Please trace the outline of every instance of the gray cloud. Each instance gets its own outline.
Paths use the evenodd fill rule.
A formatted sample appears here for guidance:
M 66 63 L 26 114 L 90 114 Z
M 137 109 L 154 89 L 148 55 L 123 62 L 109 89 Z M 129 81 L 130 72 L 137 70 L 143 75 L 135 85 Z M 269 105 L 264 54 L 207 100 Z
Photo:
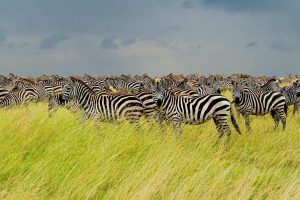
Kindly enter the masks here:
M 195 9 L 197 6 L 197 2 L 196 2 L 192 0 L 187 0 L 183 2 L 182 1 L 181 7 L 185 9 Z
M 258 46 L 258 43 L 256 42 L 250 42 L 246 44 L 245 47 L 249 48 L 250 47 L 254 47 Z
M 245 72 L 255 74 L 270 73 L 283 74 L 287 71 L 291 73 L 299 73 L 297 66 L 300 61 L 299 50 L 300 32 L 300 2 L 295 0 L 132 0 L 128 1 L 114 0 L 88 1 L 72 0 L 14 1 L 4 0 L 0 7 L 0 26 L 8 30 L 0 33 L 0 72 L 5 73 L 12 71 L 25 74 L 32 73 L 82 74 L 87 73 L 99 74 L 130 73 L 151 73 L 160 74 L 173 72 L 178 73 L 190 73 L 197 72 L 206 74 L 213 73 L 220 73 Z M 62 48 L 58 48 L 53 51 L 46 51 L 39 48 L 44 37 L 50 33 L 57 33 L 66 34 L 70 37 Z M 59 40 L 50 39 L 42 46 L 46 49 L 60 47 Z M 10 43 L 15 45 L 15 48 L 9 48 Z M 99 37 L 104 40 L 99 42 Z M 281 37 L 283 41 L 277 40 Z M 106 51 L 102 49 L 112 49 Z
M 111 49 L 118 49 L 119 47 L 119 46 L 115 41 L 115 37 L 109 36 L 110 37 L 105 37 L 102 41 L 101 45 L 100 45 L 102 49 L 108 50 Z
M 40 45 L 40 49 L 51 49 L 55 47 L 55 46 L 61 42 L 66 40 L 69 39 L 69 36 L 65 34 L 54 34 L 42 40 L 42 41 Z

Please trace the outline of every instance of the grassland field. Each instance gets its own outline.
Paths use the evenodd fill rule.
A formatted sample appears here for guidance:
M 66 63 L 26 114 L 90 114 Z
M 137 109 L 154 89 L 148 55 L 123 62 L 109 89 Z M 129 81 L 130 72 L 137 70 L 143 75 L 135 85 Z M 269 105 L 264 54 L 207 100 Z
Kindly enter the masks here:
M 243 134 L 239 136 L 232 126 L 232 138 L 228 144 L 225 137 L 217 143 L 217 134 L 214 124 L 210 121 L 201 125 L 191 126 L 187 125 L 183 127 L 183 134 L 180 138 L 176 138 L 170 125 L 165 133 L 161 133 L 158 125 L 151 126 L 143 120 L 141 132 L 137 132 L 135 128 L 126 122 L 116 123 L 106 123 L 89 120 L 84 122 L 80 118 L 82 113 L 74 114 L 65 109 L 59 109 L 52 117 L 48 117 L 47 102 L 40 103 L 16 108 L 0 110 L 0 199 L 140 199 L 237 199 L 300 199 L 300 115 L 293 116 L 291 107 L 287 119 L 287 128 L 283 133 L 281 123 L 278 130 L 274 131 L 274 122 L 269 115 L 262 117 L 251 117 L 252 132 L 246 133 L 244 121 L 241 117 L 238 122 Z M 231 96 L 228 91 L 225 96 Z

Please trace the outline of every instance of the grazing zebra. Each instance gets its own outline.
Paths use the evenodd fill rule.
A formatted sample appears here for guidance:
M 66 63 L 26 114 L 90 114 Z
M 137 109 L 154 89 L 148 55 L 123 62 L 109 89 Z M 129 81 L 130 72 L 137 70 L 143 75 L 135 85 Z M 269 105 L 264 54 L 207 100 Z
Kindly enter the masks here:
M 11 92 L 4 96 L 4 98 L 0 100 L 0 106 L 1 108 L 6 107 L 11 107 L 24 103 L 29 103 L 29 102 L 38 100 L 40 98 L 39 94 L 38 90 L 37 92 L 34 88 L 25 88 L 25 89 L 18 91 Z
M 249 115 L 264 115 L 270 112 L 273 119 L 274 119 L 275 125 L 276 130 L 280 119 L 283 125 L 283 131 L 286 126 L 286 120 L 287 108 L 286 101 L 284 95 L 279 92 L 268 92 L 260 93 L 262 92 L 257 92 L 248 88 L 244 88 L 237 84 L 234 84 L 233 91 L 233 100 L 236 108 L 238 112 L 242 114 L 245 120 L 245 124 L 248 131 L 250 130 L 250 122 Z
M 299 111 L 300 101 L 300 79 L 289 86 L 285 88 L 283 88 L 281 92 L 285 96 L 286 100 L 288 106 L 293 105 L 294 105 L 294 107 L 293 114 L 294 114 Z
M 63 100 L 77 100 L 80 106 L 84 109 L 86 118 L 91 116 L 98 117 L 103 120 L 118 120 L 124 118 L 137 125 L 143 113 L 144 106 L 140 100 L 136 97 L 132 95 L 95 95 L 95 94 L 88 85 L 81 80 L 73 77 L 70 77 L 73 83 L 65 85 L 63 89 Z
M 6 89 L 0 86 L 0 100 L 4 98 L 8 93 L 9 95 L 9 91 Z
M 48 104 L 48 110 L 49 116 L 53 115 L 60 107 L 64 107 L 68 109 L 72 112 L 73 112 L 77 111 L 80 107 L 78 101 L 74 100 L 65 100 L 62 93 L 57 93 L 55 94 L 49 95 Z
M 207 95 L 202 97 L 194 98 L 187 98 L 175 95 L 174 93 L 167 89 L 162 88 L 159 84 L 154 82 L 152 86 L 153 97 L 157 104 L 163 112 L 164 116 L 163 117 L 172 122 L 174 128 L 179 135 L 182 133 L 181 124 L 182 122 L 194 125 L 203 123 L 207 121 L 212 118 L 215 124 L 220 138 L 226 133 L 228 142 L 230 139 L 231 131 L 229 125 L 228 127 L 227 118 L 230 116 L 235 129 L 240 133 L 240 129 L 236 123 L 231 107 L 229 100 L 225 97 L 220 95 Z

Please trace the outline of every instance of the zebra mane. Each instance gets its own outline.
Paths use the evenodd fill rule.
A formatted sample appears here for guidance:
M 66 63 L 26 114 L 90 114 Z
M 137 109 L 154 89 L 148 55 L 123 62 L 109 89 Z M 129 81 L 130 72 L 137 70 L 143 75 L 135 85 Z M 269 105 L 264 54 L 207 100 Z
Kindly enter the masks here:
M 278 81 L 274 78 L 273 78 L 269 80 L 263 85 L 260 87 L 263 87 L 273 82 L 277 82 Z
M 82 80 L 75 77 L 73 77 L 71 76 L 70 78 L 73 83 L 77 83 L 76 82 L 83 86 L 90 92 L 94 94 L 94 91 L 83 81 Z

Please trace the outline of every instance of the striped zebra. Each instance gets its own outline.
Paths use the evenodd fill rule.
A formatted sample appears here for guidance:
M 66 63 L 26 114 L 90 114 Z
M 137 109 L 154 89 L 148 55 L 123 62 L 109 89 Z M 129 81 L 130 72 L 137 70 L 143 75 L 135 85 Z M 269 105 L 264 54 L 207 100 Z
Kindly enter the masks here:
M 131 92 L 131 93 L 135 94 L 139 92 L 142 92 L 147 86 L 147 84 L 143 81 L 134 81 L 126 82 L 125 80 L 121 79 L 115 79 L 109 78 L 108 80 L 110 85 L 116 89 L 118 90 Z
M 47 99 L 48 95 L 52 93 L 53 91 L 52 87 L 51 90 L 51 92 L 47 91 L 45 87 L 42 85 L 37 84 L 32 81 L 28 79 L 22 78 L 20 78 L 14 82 L 14 86 L 12 90 L 14 92 L 16 92 L 20 90 L 24 90 L 28 89 L 29 90 L 35 90 L 36 93 L 38 93 L 39 100 L 43 100 Z
M 286 126 L 286 121 L 287 109 L 286 100 L 283 94 L 279 92 L 273 92 L 275 91 L 261 93 L 256 91 L 249 88 L 244 88 L 237 84 L 234 84 L 233 91 L 233 101 L 238 112 L 242 114 L 245 120 L 245 124 L 248 131 L 251 130 L 250 126 L 250 122 L 249 115 L 264 115 L 270 113 L 275 123 L 275 129 L 277 129 L 280 119 L 283 125 L 283 131 Z
M 52 116 L 59 108 L 63 107 L 71 111 L 71 112 L 75 112 L 79 110 L 80 109 L 80 105 L 79 105 L 78 101 L 74 100 L 65 100 L 62 93 L 57 93 L 55 94 L 49 95 L 48 104 L 48 110 L 49 116 Z
M 189 98 L 199 97 L 199 95 L 197 91 L 193 90 L 176 90 L 178 91 L 173 91 L 175 95 L 179 96 L 183 96 Z
M 219 88 L 217 84 L 214 84 L 213 88 L 210 87 L 200 83 L 199 81 L 191 80 L 189 80 L 188 83 L 191 88 L 195 91 L 197 91 L 198 96 L 203 96 L 211 94 L 221 94 L 221 90 Z
M 62 91 L 57 91 L 56 93 L 54 92 L 53 94 L 49 95 L 48 102 L 48 112 L 50 116 L 54 114 L 60 107 L 64 107 L 71 111 L 71 112 L 75 112 L 80 109 L 80 106 L 77 100 L 67 100 L 63 99 L 63 95 Z M 99 93 L 95 93 L 95 95 L 109 95 L 108 93 L 104 92 L 97 92 Z M 66 87 L 68 87 L 67 85 Z
M 293 114 L 296 114 L 296 112 L 299 112 L 300 100 L 300 79 L 289 86 L 285 88 L 283 88 L 281 92 L 285 96 L 287 103 L 288 106 L 293 105 L 295 105 L 294 106 Z
M 0 86 L 0 100 L 4 98 L 8 93 L 9 95 L 9 91 L 6 89 Z
M 188 89 L 191 87 L 188 87 L 187 82 L 188 84 L 188 79 L 185 79 L 181 81 L 180 82 L 170 77 L 164 77 L 160 79 L 160 82 L 159 80 L 161 86 L 168 89 L 175 90 L 179 90 L 177 89 L 182 90 Z
M 98 93 L 106 92 L 107 91 L 107 87 L 105 83 L 105 81 L 99 80 L 92 80 L 88 81 L 85 81 L 86 84 L 91 88 L 93 92 Z
M 158 107 L 153 97 L 153 96 L 152 92 L 143 92 L 136 94 L 136 97 L 141 101 L 144 106 L 144 110 L 143 113 L 145 116 L 148 122 L 152 119 L 159 120 L 158 109 Z
M 152 90 L 154 98 L 157 104 L 163 112 L 164 118 L 172 122 L 174 128 L 178 135 L 182 134 L 181 123 L 185 123 L 194 125 L 203 123 L 209 120 L 209 119 L 213 119 L 217 129 L 220 139 L 225 132 L 227 135 L 227 141 L 231 140 L 230 139 L 231 131 L 227 121 L 229 114 L 234 127 L 238 133 L 241 133 L 239 128 L 235 120 L 231 107 L 229 100 L 225 97 L 220 95 L 207 95 L 202 97 L 194 98 L 187 98 L 175 95 L 174 93 L 169 90 L 162 87 L 157 83 L 154 82 L 152 86 Z
M 0 107 L 2 108 L 7 107 L 11 107 L 22 104 L 26 104 L 33 101 L 38 101 L 36 100 L 40 99 L 39 92 L 37 91 L 33 88 L 26 88 L 19 91 L 17 91 L 11 92 L 4 96 L 4 98 L 0 100 Z
M 63 100 L 77 100 L 81 108 L 83 108 L 85 112 L 85 117 L 97 117 L 103 120 L 118 120 L 124 118 L 137 125 L 143 113 L 144 106 L 140 100 L 136 97 L 132 95 L 96 95 L 87 84 L 80 80 L 74 77 L 70 77 L 73 84 L 69 84 L 64 86 L 63 91 Z
M 258 92 L 269 92 L 271 91 L 280 92 L 281 89 L 280 88 L 278 84 L 278 81 L 275 79 L 270 79 L 270 80 L 266 82 L 266 83 L 261 86 L 253 88 Z

